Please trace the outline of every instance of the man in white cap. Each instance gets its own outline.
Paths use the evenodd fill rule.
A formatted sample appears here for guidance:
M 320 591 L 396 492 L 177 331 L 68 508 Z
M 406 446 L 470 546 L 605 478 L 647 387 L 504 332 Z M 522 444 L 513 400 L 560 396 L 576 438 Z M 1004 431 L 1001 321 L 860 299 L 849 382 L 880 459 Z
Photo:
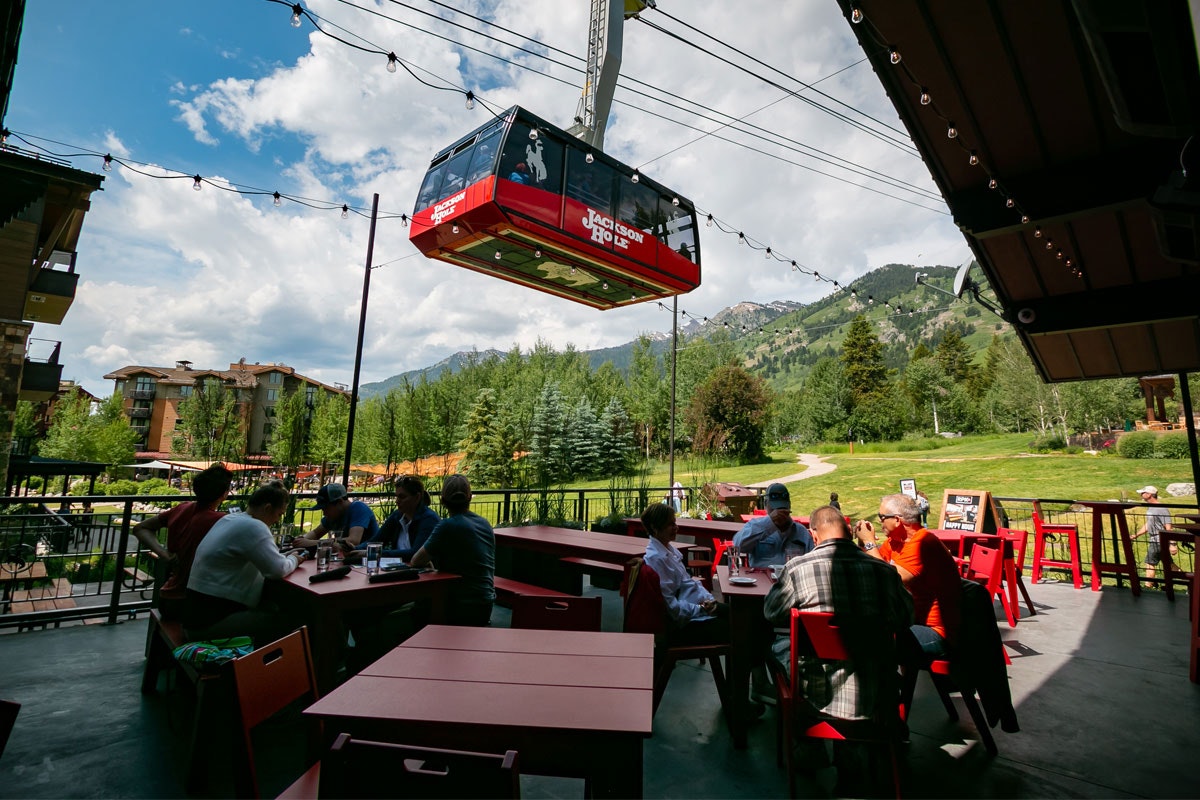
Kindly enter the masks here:
M 733 542 L 741 552 L 747 553 L 751 567 L 768 567 L 774 564 L 783 564 L 790 558 L 810 552 L 813 548 L 812 537 L 807 528 L 794 520 L 790 512 L 790 494 L 783 483 L 773 483 L 767 489 L 765 501 L 767 516 L 753 516 L 735 536 Z
M 1145 562 L 1145 571 L 1147 579 L 1154 579 L 1156 575 L 1156 567 L 1161 560 L 1159 534 L 1172 529 L 1170 511 L 1160 505 L 1157 489 L 1152 485 L 1146 485 L 1137 491 L 1142 500 L 1151 505 L 1146 510 L 1145 523 L 1132 538 L 1137 538 L 1148 534 L 1148 544 Z M 1177 546 L 1171 542 L 1170 547 L 1171 558 L 1177 554 Z

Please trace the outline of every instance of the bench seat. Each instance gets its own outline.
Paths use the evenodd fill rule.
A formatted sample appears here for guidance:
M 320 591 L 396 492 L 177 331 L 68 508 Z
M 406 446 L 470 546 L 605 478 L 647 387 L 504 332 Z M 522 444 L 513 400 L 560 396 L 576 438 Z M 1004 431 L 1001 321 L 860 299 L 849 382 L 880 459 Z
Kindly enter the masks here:
M 624 571 L 624 567 L 618 564 L 579 557 L 564 557 L 560 559 L 560 563 L 569 568 L 576 569 L 590 577 L 593 586 L 614 590 L 619 587 Z
M 560 597 L 571 596 L 562 592 L 502 577 L 496 576 L 494 580 L 494 585 L 497 596 L 497 602 L 502 605 L 507 605 L 510 598 L 519 595 L 547 597 Z

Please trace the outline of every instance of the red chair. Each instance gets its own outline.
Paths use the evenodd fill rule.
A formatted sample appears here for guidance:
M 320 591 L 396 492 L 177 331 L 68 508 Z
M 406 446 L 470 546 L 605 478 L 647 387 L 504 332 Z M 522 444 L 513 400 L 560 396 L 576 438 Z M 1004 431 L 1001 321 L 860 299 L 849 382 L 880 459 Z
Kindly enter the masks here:
M 733 540 L 721 540 L 713 538 L 714 556 L 712 562 L 711 575 L 715 575 L 717 567 L 720 563 L 725 551 L 731 546 L 733 546 Z
M 820 718 L 805 727 L 802 732 L 797 729 L 797 707 L 804 699 L 800 684 L 797 661 L 804 654 L 825 661 L 848 661 L 849 657 L 838 627 L 832 624 L 834 614 L 821 612 L 803 612 L 792 608 L 790 620 L 790 676 L 771 658 L 780 712 L 777 718 L 777 760 L 781 754 L 787 771 L 789 797 L 796 797 L 793 736 L 797 734 L 809 738 L 886 744 L 889 749 L 892 779 L 896 797 L 900 797 L 900 780 L 896 748 L 899 740 L 898 712 L 890 720 L 883 714 L 892 714 L 893 708 L 886 704 L 878 718 L 865 720 L 847 720 L 830 717 Z
M 998 528 L 996 534 L 1008 540 L 1013 554 L 1012 574 L 1016 585 L 1025 602 L 1029 616 L 1035 616 L 1037 613 L 1023 579 L 1029 532 L 1022 529 Z M 1020 618 L 1019 608 L 1014 608 L 1014 613 Z M 1006 568 L 1006 580 L 1009 580 L 1009 573 Z
M 516 595 L 511 600 L 512 615 L 511 628 L 574 631 L 601 631 L 602 597 L 544 597 L 532 595 Z
M 1078 589 L 1082 588 L 1082 570 L 1077 526 L 1073 524 L 1063 524 L 1045 523 L 1039 501 L 1035 500 L 1032 504 L 1032 519 L 1034 527 L 1034 552 L 1030 578 L 1035 584 L 1040 581 L 1043 567 L 1051 567 L 1071 570 L 1074 588 Z M 1064 535 L 1069 543 L 1070 561 L 1051 560 L 1045 557 L 1045 548 L 1047 537 L 1056 538 Z
M 319 699 L 314 673 L 311 652 L 306 628 L 302 628 L 230 663 L 237 703 L 241 746 L 234 769 L 235 786 L 239 797 L 260 797 L 251 733 L 254 729 L 294 702 L 303 698 L 311 703 Z M 316 732 L 311 730 L 310 746 L 315 752 Z
M 950 696 L 956 693 L 960 695 L 988 753 L 994 756 L 999 753 L 985 716 L 973 691 L 962 691 L 953 676 L 954 667 L 950 659 L 934 659 L 928 667 L 934 685 L 951 721 L 956 721 L 960 718 Z M 1007 652 L 1004 659 L 1008 661 Z
M 991 598 L 999 596 L 1010 627 L 1016 627 L 1017 618 L 1011 605 L 1003 580 L 1004 567 L 1003 550 L 995 548 L 990 548 L 975 542 L 967 566 L 967 578 L 983 585 Z
M 631 633 L 649 633 L 655 636 L 655 661 L 652 710 L 656 713 L 677 661 L 691 659 L 708 660 L 727 723 L 731 721 L 731 710 L 726 679 L 721 659 L 730 653 L 730 644 L 670 645 L 665 641 L 669 623 L 665 600 L 662 595 L 659 576 L 653 568 L 645 564 L 643 558 L 637 557 L 627 562 L 620 592 L 624 602 L 623 615 L 623 631 Z

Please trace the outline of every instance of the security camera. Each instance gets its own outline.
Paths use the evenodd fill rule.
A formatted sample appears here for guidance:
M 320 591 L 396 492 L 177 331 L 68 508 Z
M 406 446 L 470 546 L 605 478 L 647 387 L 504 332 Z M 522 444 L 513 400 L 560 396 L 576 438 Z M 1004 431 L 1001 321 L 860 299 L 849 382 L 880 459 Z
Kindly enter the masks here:
M 1033 309 L 1027 308 L 1023 308 L 1018 311 L 1017 318 L 1020 323 L 1028 325 L 1033 323 L 1036 319 L 1036 313 Z

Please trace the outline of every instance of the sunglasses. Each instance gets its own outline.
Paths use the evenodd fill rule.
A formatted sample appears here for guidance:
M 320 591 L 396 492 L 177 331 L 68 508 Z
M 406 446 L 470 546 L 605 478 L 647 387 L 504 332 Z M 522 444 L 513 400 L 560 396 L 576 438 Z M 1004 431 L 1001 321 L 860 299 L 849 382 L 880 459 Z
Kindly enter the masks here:
M 893 514 L 878 514 L 878 519 L 880 523 L 884 522 L 887 518 L 895 518 L 900 519 L 899 515 Z

